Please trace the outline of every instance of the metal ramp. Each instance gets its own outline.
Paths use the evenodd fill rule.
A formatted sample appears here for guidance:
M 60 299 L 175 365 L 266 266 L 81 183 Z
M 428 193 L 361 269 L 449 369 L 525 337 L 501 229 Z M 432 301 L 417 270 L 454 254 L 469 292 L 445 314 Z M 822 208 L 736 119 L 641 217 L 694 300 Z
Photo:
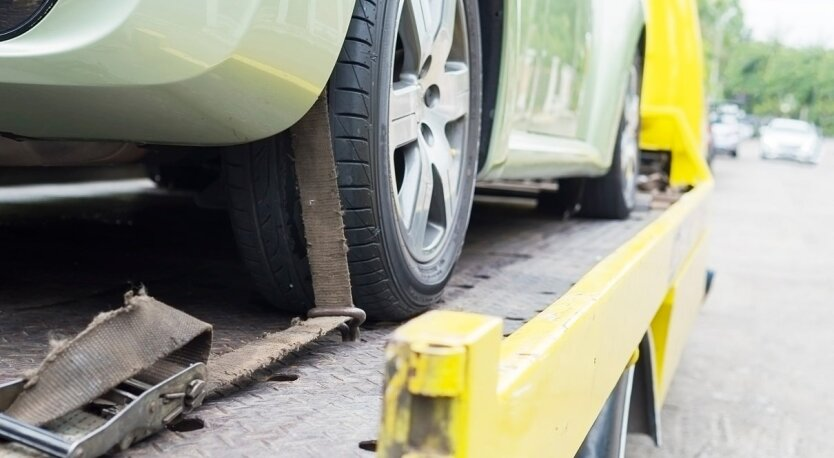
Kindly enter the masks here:
M 156 297 L 216 326 L 213 354 L 221 354 L 258 338 L 264 332 L 288 327 L 290 318 L 277 316 L 254 299 L 245 274 L 238 269 L 230 237 L 225 238 L 222 214 L 189 209 L 186 196 L 168 196 L 149 190 L 125 205 L 124 196 L 103 196 L 70 202 L 69 209 L 104 208 L 96 217 L 56 224 L 55 218 L 66 220 L 67 202 L 45 202 L 36 216 L 6 228 L 4 252 L 33 253 L 20 264 L 14 289 L 4 291 L 6 307 L 0 325 L 0 353 L 13 356 L 0 362 L 0 380 L 13 378 L 42 359 L 49 336 L 78 332 L 95 313 L 112 305 L 122 291 L 125 280 L 143 281 Z M 204 427 L 188 432 L 165 432 L 130 449 L 130 456 L 155 456 L 173 454 L 180 456 L 265 456 L 279 451 L 284 456 L 368 456 L 359 444 L 378 439 L 386 343 L 398 323 L 366 325 L 359 343 L 342 343 L 337 335 L 329 335 L 270 370 L 257 374 L 252 384 L 229 396 L 209 402 L 192 416 L 201 419 Z M 663 212 L 649 209 L 646 201 L 628 222 L 558 221 L 535 210 L 530 199 L 479 197 L 462 259 L 439 308 L 504 317 L 504 333 L 508 335 L 555 301 L 590 269 L 656 219 Z M 77 231 L 49 243 L 48 233 L 65 228 Z M 132 224 L 113 227 L 113 221 L 124 219 Z M 62 274 L 71 264 L 76 266 L 73 276 Z M 150 206 L 164 211 L 144 212 Z M 39 285 L 48 285 L 48 296 Z

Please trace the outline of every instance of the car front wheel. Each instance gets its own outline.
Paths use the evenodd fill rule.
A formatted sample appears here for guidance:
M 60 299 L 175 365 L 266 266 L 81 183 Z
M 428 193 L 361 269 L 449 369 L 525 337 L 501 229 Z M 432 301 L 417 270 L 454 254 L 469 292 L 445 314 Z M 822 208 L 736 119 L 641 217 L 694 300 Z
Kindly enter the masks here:
M 358 0 L 343 48 L 327 89 L 331 134 L 343 210 L 354 302 L 376 320 L 399 320 L 415 315 L 437 301 L 450 276 L 461 251 L 473 199 L 481 121 L 481 60 L 477 2 L 473 0 L 410 0 L 377 2 Z M 231 216 L 244 260 L 262 294 L 276 306 L 296 313 L 308 309 L 313 303 L 294 174 L 291 164 L 292 148 L 285 135 L 229 149 L 224 156 L 231 207 Z

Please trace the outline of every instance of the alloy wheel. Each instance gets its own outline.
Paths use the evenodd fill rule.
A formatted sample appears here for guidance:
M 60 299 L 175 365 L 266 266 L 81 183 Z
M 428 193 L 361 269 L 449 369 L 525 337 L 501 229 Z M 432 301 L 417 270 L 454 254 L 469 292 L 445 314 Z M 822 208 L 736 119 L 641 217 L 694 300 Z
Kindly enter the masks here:
M 624 105 L 623 120 L 624 124 L 620 139 L 620 144 L 622 183 L 623 198 L 627 208 L 633 208 L 636 200 L 636 183 L 639 170 L 639 145 L 640 111 L 639 75 L 637 67 L 632 67 L 629 76 Z
M 467 121 L 470 109 L 470 72 L 466 24 L 462 0 L 403 0 L 397 27 L 397 44 L 394 51 L 388 111 L 388 130 L 390 177 L 400 235 L 410 254 L 419 262 L 428 262 L 438 254 L 449 238 L 460 207 L 463 164 L 467 145 Z

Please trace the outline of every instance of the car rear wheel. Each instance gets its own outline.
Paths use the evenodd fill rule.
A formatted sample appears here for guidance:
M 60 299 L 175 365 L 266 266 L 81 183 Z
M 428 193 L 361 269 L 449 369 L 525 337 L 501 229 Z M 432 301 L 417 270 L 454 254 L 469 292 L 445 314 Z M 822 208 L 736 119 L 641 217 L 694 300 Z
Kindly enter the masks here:
M 625 456 L 625 449 L 627 438 L 632 391 L 635 369 L 633 365 L 626 369 L 606 401 L 582 444 L 576 454 L 576 458 L 621 458 Z
M 607 219 L 626 219 L 635 206 L 640 160 L 640 149 L 639 144 L 642 67 L 641 58 L 639 54 L 635 58 L 629 72 L 619 130 L 611 166 L 607 174 L 601 177 L 586 180 L 582 196 L 580 214 L 584 216 Z
M 397 320 L 413 316 L 437 301 L 461 252 L 472 204 L 480 134 L 481 96 L 480 43 L 477 4 L 474 0 L 410 0 L 379 2 L 358 0 L 342 51 L 327 90 L 332 139 L 342 203 L 354 300 L 372 319 Z M 226 174 L 232 207 L 231 214 L 242 254 L 261 292 L 277 307 L 297 313 L 313 306 L 297 189 L 291 163 L 292 150 L 285 134 L 253 144 L 230 148 L 225 154 Z
M 573 213 L 577 208 L 579 216 L 607 219 L 627 219 L 635 205 L 640 161 L 640 150 L 639 143 L 642 70 L 642 59 L 638 53 L 630 69 L 624 99 L 623 109 L 611 165 L 606 175 L 596 178 L 572 178 L 560 180 L 558 193 L 544 192 L 539 196 L 539 207 L 550 212 L 561 213 Z

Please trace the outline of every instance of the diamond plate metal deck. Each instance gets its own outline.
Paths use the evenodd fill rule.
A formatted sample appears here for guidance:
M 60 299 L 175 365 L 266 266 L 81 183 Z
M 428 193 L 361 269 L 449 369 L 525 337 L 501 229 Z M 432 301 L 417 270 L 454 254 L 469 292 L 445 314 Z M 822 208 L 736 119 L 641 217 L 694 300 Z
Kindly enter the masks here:
M 48 340 L 77 333 L 97 312 L 118 306 L 129 282 L 146 284 L 153 296 L 216 325 L 213 354 L 222 354 L 262 335 L 288 326 L 290 317 L 278 315 L 259 301 L 238 263 L 224 213 L 197 209 L 190 204 L 190 196 L 160 193 L 143 182 L 133 181 L 107 185 L 93 192 L 72 192 L 72 187 L 54 194 L 74 197 L 47 199 L 25 198 L 26 193 L 17 188 L 11 198 L 0 189 L 0 249 L 4 254 L 0 293 L 0 381 L 11 379 L 36 365 L 48 349 Z M 331 335 L 257 376 L 256 382 L 234 394 L 207 404 L 193 415 L 205 421 L 205 428 L 189 432 L 166 432 L 131 449 L 129 455 L 143 457 L 167 455 L 190 456 L 368 456 L 358 442 L 375 439 L 377 433 L 385 340 L 397 325 L 393 323 L 375 323 L 364 328 L 360 343 L 343 343 Z M 464 253 L 440 307 L 503 316 L 507 335 L 559 297 L 591 267 L 651 221 L 657 214 L 643 209 L 625 222 L 559 221 L 535 211 L 531 200 L 478 197 Z

